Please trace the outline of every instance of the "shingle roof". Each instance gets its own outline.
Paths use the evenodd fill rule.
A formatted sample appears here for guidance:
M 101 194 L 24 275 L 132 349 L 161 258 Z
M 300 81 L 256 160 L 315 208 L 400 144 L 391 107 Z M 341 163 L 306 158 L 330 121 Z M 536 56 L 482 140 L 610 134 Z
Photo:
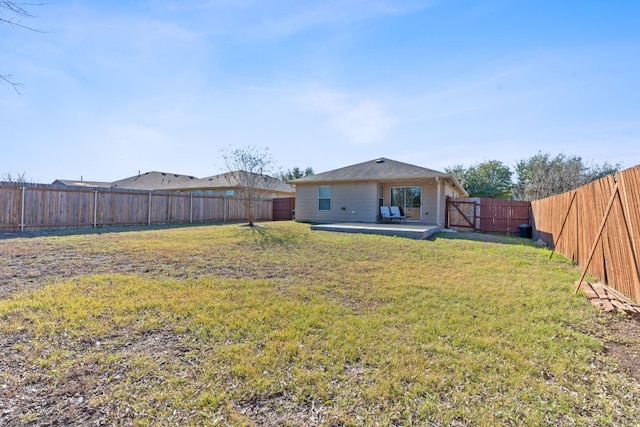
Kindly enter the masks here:
M 317 182 L 336 181 L 362 181 L 392 179 L 403 179 L 433 177 L 447 177 L 451 176 L 445 173 L 385 158 L 379 158 L 377 159 L 305 177 L 292 181 L 293 184 Z
M 459 189 L 462 194 L 466 194 L 466 192 L 460 184 L 452 175 L 438 171 L 409 164 L 385 158 L 379 158 L 373 160 L 313 175 L 303 177 L 289 182 L 294 185 L 312 183 L 362 181 L 376 181 L 410 179 L 438 178 L 449 179 Z
M 192 176 L 161 172 L 152 171 L 113 182 L 110 187 L 127 189 L 150 190 L 168 190 L 179 184 L 181 185 L 198 179 Z
M 78 187 L 99 188 L 107 188 L 111 187 L 111 183 L 107 182 L 92 181 L 76 180 L 71 180 L 59 179 L 55 181 L 50 185 L 60 187 L 60 186 L 71 187 Z
M 171 186 L 172 189 L 179 189 L 183 190 L 196 189 L 214 189 L 235 188 L 239 186 L 239 184 L 235 174 L 242 173 L 246 174 L 250 172 L 240 171 L 232 172 L 227 172 L 204 178 L 191 181 L 183 184 L 179 183 Z M 290 185 L 270 176 L 262 175 L 263 180 L 258 180 L 257 188 L 265 190 L 294 193 L 295 189 Z

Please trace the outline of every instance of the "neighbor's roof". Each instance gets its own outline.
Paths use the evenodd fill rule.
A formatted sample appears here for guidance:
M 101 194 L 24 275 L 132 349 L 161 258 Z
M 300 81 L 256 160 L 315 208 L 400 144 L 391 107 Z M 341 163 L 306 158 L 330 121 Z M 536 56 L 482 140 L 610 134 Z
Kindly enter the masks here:
M 77 180 L 73 180 L 57 179 L 50 185 L 57 187 L 63 186 L 66 187 L 74 187 L 97 188 L 107 188 L 111 187 L 111 183 L 107 182 L 91 181 Z
M 161 172 L 151 171 L 117 181 L 112 183 L 110 187 L 117 188 L 127 189 L 148 190 L 168 190 L 179 184 L 181 185 L 198 179 L 192 176 Z
M 434 170 L 413 165 L 385 158 L 380 158 L 373 160 L 313 175 L 303 177 L 289 182 L 294 185 L 312 183 L 334 182 L 395 180 L 402 179 L 412 179 L 435 178 L 451 179 L 455 186 L 466 194 L 466 192 L 453 176 L 449 174 Z
M 188 190 L 205 189 L 227 189 L 236 188 L 240 186 L 237 178 L 237 174 L 249 174 L 249 172 L 243 171 L 236 171 L 223 173 L 200 179 L 196 179 L 192 181 L 183 184 L 179 183 L 171 186 L 172 189 Z M 280 192 L 295 193 L 295 188 L 284 182 L 275 178 L 265 175 L 253 174 L 260 178 L 256 181 L 258 189 Z

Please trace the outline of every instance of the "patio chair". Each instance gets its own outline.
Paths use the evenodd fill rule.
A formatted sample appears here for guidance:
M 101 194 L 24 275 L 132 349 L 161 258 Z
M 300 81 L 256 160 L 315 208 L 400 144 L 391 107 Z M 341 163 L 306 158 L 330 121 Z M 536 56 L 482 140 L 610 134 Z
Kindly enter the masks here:
M 390 209 L 391 215 L 393 219 L 397 219 L 399 221 L 405 221 L 406 223 L 406 217 L 401 211 L 399 207 L 400 206 L 391 206 Z
M 394 219 L 389 208 L 389 206 L 380 206 L 380 221 L 383 222 L 390 222 Z

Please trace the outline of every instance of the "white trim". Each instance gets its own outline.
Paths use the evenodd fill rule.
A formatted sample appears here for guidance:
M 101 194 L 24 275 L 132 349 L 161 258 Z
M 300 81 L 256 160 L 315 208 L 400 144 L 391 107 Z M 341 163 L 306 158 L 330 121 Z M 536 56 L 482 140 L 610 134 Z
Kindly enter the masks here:
M 441 188 L 442 184 L 439 178 L 439 177 L 436 176 L 437 190 L 437 208 L 436 223 L 440 226 L 442 226 L 441 217 Z

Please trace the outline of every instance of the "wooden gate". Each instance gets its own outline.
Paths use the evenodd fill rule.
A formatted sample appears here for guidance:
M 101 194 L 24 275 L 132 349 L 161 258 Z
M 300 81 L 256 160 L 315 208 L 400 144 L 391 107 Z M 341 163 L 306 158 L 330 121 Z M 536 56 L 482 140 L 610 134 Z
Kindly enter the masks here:
M 446 223 L 447 228 L 513 235 L 518 235 L 520 225 L 530 223 L 530 202 L 487 198 L 447 198 Z
M 477 215 L 479 208 L 479 199 L 467 198 L 455 198 L 447 197 L 446 204 L 445 228 L 458 229 L 468 231 L 475 231 L 479 228 L 479 224 L 477 220 Z
M 281 198 L 273 199 L 273 221 L 289 220 L 293 219 L 293 212 L 295 208 L 295 197 L 290 198 Z

